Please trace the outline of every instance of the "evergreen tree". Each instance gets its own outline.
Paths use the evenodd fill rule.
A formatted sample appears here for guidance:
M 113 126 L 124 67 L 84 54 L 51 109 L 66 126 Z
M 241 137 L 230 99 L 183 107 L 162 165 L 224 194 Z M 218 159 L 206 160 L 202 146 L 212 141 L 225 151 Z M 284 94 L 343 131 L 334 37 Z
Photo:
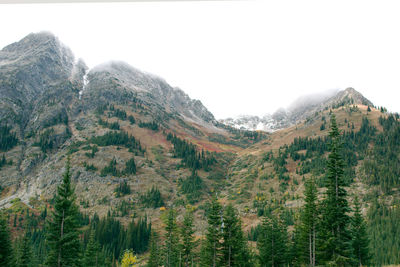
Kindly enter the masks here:
M 95 267 L 99 266 L 98 262 L 99 262 L 98 254 L 99 250 L 99 246 L 95 239 L 95 234 L 93 230 L 90 233 L 89 241 L 88 243 L 84 254 L 83 263 L 84 266 L 91 266 Z
M 353 253 L 358 266 L 363 266 L 369 264 L 370 257 L 369 248 L 369 241 L 366 229 L 366 225 L 364 220 L 361 214 L 360 208 L 360 204 L 356 195 L 354 203 L 354 215 L 352 219 L 352 239 Z
M 299 258 L 302 263 L 305 263 L 310 266 L 315 266 L 316 262 L 316 246 L 317 230 L 318 218 L 317 193 L 317 188 L 315 182 L 313 178 L 312 178 L 306 182 L 305 195 L 305 204 L 302 211 L 301 216 L 299 239 Z
M 165 237 L 165 244 L 164 253 L 165 257 L 164 264 L 165 267 L 174 267 L 179 265 L 179 238 L 177 226 L 176 221 L 176 213 L 174 209 L 170 209 L 168 213 L 167 223 L 165 228 L 166 232 Z
M 344 170 L 344 164 L 341 155 L 341 142 L 339 130 L 336 123 L 336 119 L 334 114 L 331 115 L 331 130 L 329 134 L 331 141 L 327 165 L 327 189 L 325 198 L 322 205 L 321 245 L 321 259 L 327 265 L 332 265 L 345 266 L 350 264 L 352 255 L 351 246 L 351 237 L 349 229 L 350 223 L 350 218 L 347 213 L 349 212 L 349 207 L 346 199 L 347 193 L 344 187 L 345 184 L 343 178 Z
M 126 162 L 125 173 L 128 174 L 136 174 L 136 170 L 137 171 L 135 162 L 134 158 L 132 158 Z
M 259 235 L 257 242 L 257 246 L 259 251 L 259 261 L 261 267 L 269 267 L 282 266 L 286 263 L 287 245 L 287 231 L 283 224 L 279 222 L 276 216 L 271 214 L 270 218 L 266 217 L 262 223 Z
M 0 266 L 9 267 L 7 266 L 12 266 L 13 261 L 12 248 L 11 244 L 10 235 L 7 223 L 7 219 L 3 216 L 5 215 L 0 214 Z
M 153 231 L 151 236 L 150 243 L 150 254 L 149 259 L 147 265 L 147 267 L 157 267 L 162 266 L 161 258 L 161 254 L 162 252 L 160 248 L 159 242 L 160 242 L 157 232 Z
M 224 211 L 222 235 L 223 239 L 222 245 L 223 261 L 223 266 L 231 267 L 232 266 L 249 266 L 249 262 L 250 258 L 247 246 L 247 242 L 244 238 L 243 233 L 241 227 L 241 222 L 237 215 L 236 211 L 232 205 L 228 205 Z
M 16 260 L 16 267 L 29 267 L 34 266 L 34 261 L 33 254 L 32 250 L 31 237 L 29 233 L 25 233 L 20 242 L 18 249 L 18 257 Z
M 195 232 L 193 223 L 194 217 L 193 219 L 193 214 L 191 211 L 187 211 L 184 217 L 183 224 L 181 228 L 180 229 L 181 238 L 182 242 L 181 246 L 182 258 L 183 266 L 187 267 L 194 263 L 195 254 L 194 251 L 197 245 L 196 240 L 195 242 L 194 232 Z
M 55 197 L 55 201 L 54 210 L 51 217 L 52 217 L 48 222 L 48 231 L 47 240 L 49 247 L 49 252 L 46 261 L 46 265 L 52 267 L 56 266 L 61 267 L 61 266 L 70 267 L 80 266 L 80 242 L 78 229 L 79 225 L 77 220 L 79 211 L 75 203 L 75 195 L 73 186 L 71 184 L 71 177 L 69 160 L 68 160 L 62 182 L 57 189 L 57 194 Z
M 215 195 L 212 199 L 211 204 L 209 208 L 207 217 L 208 221 L 208 225 L 204 247 L 204 257 L 202 260 L 202 264 L 205 266 L 210 266 L 215 267 L 220 265 L 222 259 L 221 242 L 222 234 L 221 230 L 222 226 L 222 209 Z

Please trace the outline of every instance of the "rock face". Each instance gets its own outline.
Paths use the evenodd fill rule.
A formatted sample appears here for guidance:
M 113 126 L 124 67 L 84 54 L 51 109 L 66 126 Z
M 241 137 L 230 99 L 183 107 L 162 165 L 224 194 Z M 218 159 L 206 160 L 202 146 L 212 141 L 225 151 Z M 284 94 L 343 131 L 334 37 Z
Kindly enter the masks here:
M 238 129 L 253 130 L 261 130 L 271 132 L 276 130 L 283 129 L 296 124 L 325 109 L 340 106 L 346 104 L 373 106 L 373 103 L 366 98 L 359 92 L 352 88 L 348 88 L 342 91 L 332 90 L 319 94 L 308 95 L 300 97 L 290 105 L 287 109 L 281 108 L 279 109 L 271 115 L 267 114 L 261 118 L 257 116 L 245 115 L 238 116 L 237 118 L 229 118 L 220 120 L 220 122 Z
M 110 62 L 94 67 L 90 72 L 82 59 L 76 60 L 70 49 L 60 42 L 58 38 L 46 31 L 29 35 L 17 42 L 4 47 L 0 52 L 0 126 L 8 125 L 16 135 L 19 141 L 17 146 L 9 151 L 0 151 L 14 161 L 12 166 L 0 170 L 0 186 L 14 186 L 18 188 L 24 183 L 31 188 L 43 189 L 52 184 L 60 177 L 61 168 L 56 173 L 54 169 L 63 165 L 71 144 L 102 134 L 110 129 L 99 126 L 97 110 L 105 105 L 115 106 L 135 116 L 136 122 L 157 123 L 166 130 L 197 138 L 202 137 L 205 143 L 208 133 L 216 133 L 229 136 L 226 130 L 218 127 L 214 117 L 200 101 L 192 99 L 179 88 L 173 88 L 162 78 L 139 70 L 123 62 Z M 167 143 L 161 131 L 156 137 L 137 126 L 131 126 L 126 119 L 122 123 L 121 130 L 135 129 L 130 134 L 140 134 L 144 136 L 144 145 L 151 147 Z M 92 173 L 84 172 L 81 177 L 93 177 Z
M 108 62 L 92 69 L 88 75 L 89 84 L 88 89 L 88 94 L 96 90 L 102 90 L 104 94 L 104 85 L 114 84 L 115 88 L 123 89 L 124 91 L 133 93 L 140 96 L 144 101 L 151 102 L 162 107 L 166 111 L 182 115 L 199 123 L 206 122 L 211 123 L 215 121 L 213 114 L 207 110 L 199 100 L 193 100 L 179 88 L 173 88 L 163 79 L 157 76 L 143 72 L 123 62 Z M 109 96 L 110 98 L 112 94 L 111 91 Z M 113 97 L 118 97 L 114 95 Z

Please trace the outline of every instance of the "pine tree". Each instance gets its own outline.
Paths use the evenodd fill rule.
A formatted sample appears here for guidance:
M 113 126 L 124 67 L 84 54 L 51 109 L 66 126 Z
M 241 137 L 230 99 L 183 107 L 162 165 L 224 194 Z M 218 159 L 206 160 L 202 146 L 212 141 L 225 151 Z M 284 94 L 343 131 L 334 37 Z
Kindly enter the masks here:
M 10 235 L 7 223 L 7 219 L 3 216 L 5 215 L 0 214 L 0 266 L 9 267 L 7 266 L 12 266 L 13 260 L 12 248 L 11 244 Z
M 248 266 L 250 257 L 248 252 L 247 243 L 243 235 L 240 218 L 238 218 L 236 211 L 232 205 L 228 205 L 224 211 L 223 222 L 222 234 L 223 240 L 222 244 L 223 262 L 223 266 L 231 267 L 232 266 Z
M 215 267 L 220 265 L 222 257 L 221 246 L 221 242 L 222 234 L 221 230 L 222 226 L 222 209 L 215 195 L 212 199 L 210 207 L 208 213 L 207 217 L 208 221 L 208 226 L 206 235 L 206 239 L 204 245 L 204 256 L 202 260 L 202 266 L 210 266 Z
M 306 182 L 305 195 L 305 204 L 302 211 L 301 216 L 301 221 L 299 237 L 299 257 L 302 263 L 306 263 L 310 266 L 315 266 L 316 262 L 316 245 L 317 231 L 318 217 L 317 194 L 317 188 L 315 182 L 313 178 L 312 178 Z
M 259 261 L 261 267 L 269 267 L 282 266 L 286 263 L 287 245 L 287 231 L 283 224 L 279 222 L 276 216 L 271 214 L 270 218 L 266 217 L 262 223 L 259 235 L 257 242 L 257 246 L 259 251 Z
M 174 209 L 170 209 L 168 213 L 167 224 L 165 230 L 166 230 L 165 239 L 165 246 L 164 251 L 165 258 L 164 263 L 165 267 L 173 267 L 178 266 L 179 262 L 179 238 L 177 226 L 176 221 L 176 213 Z
M 352 219 L 352 241 L 353 253 L 358 266 L 363 266 L 369 264 L 370 257 L 369 248 L 369 241 L 366 229 L 366 225 L 364 220 L 361 214 L 360 204 L 356 195 L 354 202 L 354 215 Z
M 18 256 L 16 260 L 16 267 L 28 267 L 33 266 L 34 262 L 30 233 L 26 232 L 19 242 L 18 252 Z
M 151 236 L 150 243 L 150 254 L 149 259 L 147 265 L 147 267 L 158 267 L 162 265 L 161 260 L 161 255 L 162 251 L 161 251 L 159 243 L 160 241 L 157 232 L 153 231 Z
M 190 211 L 186 211 L 183 222 L 182 226 L 180 229 L 181 238 L 182 242 L 181 246 L 183 266 L 188 267 L 192 264 L 195 257 L 194 252 L 195 248 L 196 250 L 197 242 L 195 241 L 194 232 L 195 232 L 193 222 L 194 218 L 193 217 L 193 213 Z
M 137 169 L 136 166 L 134 158 L 132 158 L 126 162 L 125 173 L 128 174 L 136 174 Z
M 84 254 L 83 263 L 84 266 L 91 266 L 95 267 L 99 266 L 99 246 L 95 239 L 94 231 L 93 229 L 90 233 L 89 241 L 88 243 Z
M 51 217 L 52 217 L 48 222 L 48 231 L 47 240 L 49 247 L 49 252 L 46 261 L 46 265 L 51 267 L 55 266 L 62 267 L 60 266 L 71 267 L 80 266 L 80 244 L 78 228 L 79 227 L 77 219 L 78 217 L 78 208 L 75 203 L 75 196 L 74 189 L 71 184 L 71 177 L 69 160 L 68 160 L 62 182 L 57 189 L 57 194 L 55 197 L 55 203 L 54 210 Z
M 350 211 L 346 198 L 348 194 L 344 188 L 343 172 L 344 174 L 344 164 L 341 155 L 341 143 L 339 130 L 336 123 L 336 119 L 334 114 L 331 115 L 331 130 L 329 134 L 331 141 L 327 165 L 327 189 L 325 198 L 322 203 L 321 242 L 321 257 L 325 264 L 343 266 L 349 265 L 351 261 L 351 237 L 349 229 L 350 223 L 350 218 L 347 213 Z

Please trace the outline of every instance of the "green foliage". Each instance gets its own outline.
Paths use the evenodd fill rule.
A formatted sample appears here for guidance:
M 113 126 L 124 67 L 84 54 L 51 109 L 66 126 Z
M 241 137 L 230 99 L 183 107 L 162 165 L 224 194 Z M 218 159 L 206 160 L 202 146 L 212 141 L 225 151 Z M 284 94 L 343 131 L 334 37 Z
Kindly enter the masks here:
M 86 148 L 90 149 L 92 151 L 90 152 L 86 152 L 85 155 L 89 158 L 94 158 L 96 153 L 97 151 L 98 153 L 98 149 L 97 145 L 92 145 L 94 146 L 87 146 Z
M 176 222 L 176 212 L 173 208 L 168 211 L 167 223 L 166 221 L 165 233 L 164 239 L 165 237 L 164 254 L 165 255 L 164 262 L 164 266 L 167 267 L 173 267 L 178 266 L 179 260 L 179 237 L 178 230 Z
M 259 252 L 259 262 L 261 266 L 284 266 L 287 262 L 286 255 L 287 257 L 287 242 L 288 244 L 287 230 L 281 221 L 280 223 L 277 217 L 271 214 L 269 217 L 265 217 L 260 229 L 258 236 L 257 245 Z
M 90 236 L 90 231 L 94 231 L 95 240 L 99 245 L 105 255 L 110 258 L 118 258 L 125 249 L 131 249 L 137 253 L 144 253 L 148 248 L 151 232 L 151 223 L 148 224 L 147 217 L 131 221 L 126 228 L 117 220 L 109 214 L 107 217 L 100 219 L 96 214 L 91 221 L 91 227 L 85 235 Z
M 136 120 L 135 119 L 131 114 L 130 116 L 129 114 L 128 119 L 130 123 L 131 124 L 135 124 Z
M 136 174 L 136 170 L 137 172 L 135 161 L 133 157 L 127 161 L 126 164 L 125 168 L 124 173 L 129 175 L 134 174 Z
M 213 196 L 207 216 L 208 226 L 206 234 L 206 238 L 203 250 L 204 250 L 203 256 L 201 260 L 203 266 L 210 266 L 215 267 L 220 265 L 222 261 L 223 254 L 222 253 L 222 246 L 221 242 L 222 236 L 222 222 L 221 218 L 222 214 L 222 208 L 215 196 Z
M 340 153 L 341 145 L 340 134 L 336 122 L 335 115 L 331 115 L 331 129 L 329 134 L 331 139 L 330 150 L 327 167 L 327 189 L 325 198 L 322 203 L 322 216 L 320 236 L 321 244 L 320 243 L 321 255 L 321 259 L 324 264 L 329 264 L 333 263 L 342 266 L 351 264 L 352 256 L 350 225 L 350 217 L 347 215 L 350 210 L 346 199 L 348 194 L 344 188 L 345 184 L 343 178 L 344 163 Z
M 354 202 L 354 215 L 351 222 L 352 244 L 353 252 L 355 261 L 357 262 L 357 266 L 365 266 L 369 265 L 370 258 L 369 247 L 369 240 L 366 228 L 366 224 L 361 214 L 360 205 L 357 196 Z
M 3 214 L 0 214 L 0 266 L 8 267 L 14 266 L 12 265 L 13 261 L 13 254 L 11 242 L 10 238 L 10 234 L 7 222 L 7 220 Z
M 169 133 L 167 136 L 167 140 L 171 142 L 174 146 L 174 156 L 182 159 L 184 165 L 194 170 L 203 169 L 208 172 L 210 166 L 216 163 L 216 159 L 214 154 L 207 151 L 207 152 L 202 151 L 198 153 L 195 145 L 185 140 L 179 138 L 173 134 Z
M 101 176 L 111 175 L 113 176 L 117 176 L 117 177 L 121 176 L 121 172 L 117 169 L 117 163 L 115 158 L 113 158 L 109 163 L 108 165 L 104 167 L 101 171 Z
M 193 263 L 194 265 L 196 259 L 195 250 L 197 246 L 197 242 L 196 242 L 194 234 L 195 232 L 193 221 L 194 221 L 194 217 L 192 212 L 187 210 L 184 216 L 183 222 L 181 227 L 180 228 L 180 236 L 182 241 L 180 250 L 181 252 L 181 261 L 185 267 L 193 266 Z
M 120 197 L 131 194 L 131 189 L 126 180 L 122 182 L 115 188 L 114 193 L 115 191 L 116 195 L 117 198 Z
M 159 131 L 159 125 L 157 123 L 153 121 L 154 122 L 139 122 L 138 126 L 142 128 L 147 128 L 154 131 Z
M 372 255 L 371 266 L 397 265 L 400 264 L 400 256 L 398 252 L 400 251 L 400 229 L 399 225 L 400 217 L 400 203 L 398 200 L 389 204 L 382 202 L 382 203 L 378 201 L 378 194 L 372 203 L 372 204 L 367 215 L 368 221 L 368 233 L 371 238 L 370 243 L 371 253 Z
M 13 161 L 11 160 L 7 161 L 4 154 L 3 154 L 0 160 L 0 170 L 1 170 L 3 166 L 8 165 L 12 165 Z M 0 191 L 1 193 L 1 189 Z
M 306 182 L 305 197 L 305 205 L 304 205 L 301 213 L 298 237 L 297 252 L 299 262 L 305 264 L 309 266 L 315 266 L 317 261 L 316 260 L 316 250 L 318 249 L 316 246 L 316 240 L 318 233 L 319 216 L 318 203 L 318 193 L 317 188 L 315 182 L 313 178 L 312 178 Z
M 84 166 L 86 171 L 97 171 L 98 168 L 92 164 L 88 164 L 87 162 L 83 162 L 83 166 Z
M 228 205 L 224 211 L 223 217 L 222 240 L 222 262 L 224 266 L 252 266 L 250 260 L 250 256 L 249 251 L 247 245 L 247 241 L 245 240 L 241 226 L 241 221 L 237 214 L 237 212 L 232 205 Z
M 117 108 L 115 108 L 112 106 L 111 105 L 110 110 L 111 110 L 110 115 L 118 118 L 122 120 L 126 120 L 127 119 L 127 115 L 125 111 Z
M 379 122 L 383 128 L 383 132 L 376 135 L 374 146 L 371 153 L 367 154 L 366 159 L 363 164 L 363 169 L 366 177 L 365 181 L 370 185 L 378 185 L 384 193 L 391 193 L 393 188 L 397 187 L 400 183 L 398 177 L 400 177 L 400 122 L 392 114 L 386 118 L 380 117 Z
M 150 242 L 150 249 L 149 247 L 150 252 L 148 253 L 150 253 L 148 262 L 146 266 L 149 267 L 157 267 L 162 266 L 162 250 L 160 244 L 160 240 L 157 232 L 153 231 L 151 235 Z
M 95 234 L 93 230 L 90 233 L 89 241 L 86 247 L 86 249 L 84 253 L 83 262 L 82 260 L 83 266 L 92 266 L 94 267 L 99 265 L 99 249 L 100 251 L 99 245 L 96 241 L 95 238 Z
M 119 132 L 115 131 L 111 131 L 105 134 L 106 135 L 101 136 L 91 137 L 90 142 L 99 146 L 105 146 L 118 145 L 124 146 L 127 148 L 131 151 L 133 151 L 137 150 L 142 152 L 144 151 L 141 147 L 140 142 L 138 141 L 132 136 L 125 132 L 121 131 Z
M 120 130 L 120 126 L 118 122 L 117 121 L 115 122 L 111 122 L 111 123 L 107 121 L 103 120 L 100 117 L 97 123 L 103 127 L 108 128 L 114 130 Z
M 191 175 L 185 179 L 180 179 L 179 184 L 181 192 L 185 194 L 190 204 L 193 204 L 200 200 L 200 198 L 203 192 L 201 192 L 205 189 L 205 185 L 203 181 L 198 175 L 196 171 L 192 171 Z
M 67 113 L 65 109 L 63 109 L 53 116 L 45 121 L 43 125 L 43 128 L 52 127 L 50 126 L 56 125 L 62 123 L 65 125 L 68 125 L 68 117 Z
M 0 151 L 7 151 L 11 149 L 18 144 L 18 140 L 15 133 L 13 132 L 11 132 L 11 127 L 10 127 L 7 125 L 3 125 L 1 126 L 0 127 Z
M 16 254 L 15 261 L 16 259 L 15 265 L 18 267 L 30 267 L 38 265 L 34 263 L 34 258 L 32 248 L 30 233 L 25 232 L 21 239 L 16 242 L 17 243 L 16 250 Z
M 71 184 L 71 177 L 69 161 L 68 161 L 62 182 L 57 189 L 57 193 L 55 197 L 55 203 L 51 218 L 48 222 L 47 242 L 49 246 L 49 250 L 46 261 L 46 264 L 50 266 L 80 266 L 80 249 L 78 217 L 78 208 L 75 203 L 75 196 L 74 189 Z
M 164 206 L 165 204 L 161 194 L 158 188 L 153 186 L 150 190 L 149 190 L 143 195 L 141 195 L 140 200 L 140 201 L 145 207 L 152 208 L 156 208 Z

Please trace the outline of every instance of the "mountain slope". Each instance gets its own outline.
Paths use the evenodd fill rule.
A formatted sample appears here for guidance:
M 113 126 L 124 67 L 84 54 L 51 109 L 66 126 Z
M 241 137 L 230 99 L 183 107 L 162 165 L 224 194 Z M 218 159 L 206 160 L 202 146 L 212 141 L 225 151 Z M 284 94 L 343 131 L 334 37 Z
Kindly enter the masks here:
M 359 92 L 352 88 L 348 88 L 340 91 L 336 90 L 332 90 L 321 93 L 302 96 L 289 105 L 288 109 L 281 108 L 275 111 L 272 115 L 267 114 L 262 117 L 246 115 L 242 115 L 235 118 L 229 118 L 220 120 L 220 122 L 234 128 L 246 130 L 261 130 L 271 132 L 289 127 L 299 123 L 314 115 L 317 112 L 324 110 L 333 108 L 347 104 L 360 104 L 370 106 L 375 106 Z

